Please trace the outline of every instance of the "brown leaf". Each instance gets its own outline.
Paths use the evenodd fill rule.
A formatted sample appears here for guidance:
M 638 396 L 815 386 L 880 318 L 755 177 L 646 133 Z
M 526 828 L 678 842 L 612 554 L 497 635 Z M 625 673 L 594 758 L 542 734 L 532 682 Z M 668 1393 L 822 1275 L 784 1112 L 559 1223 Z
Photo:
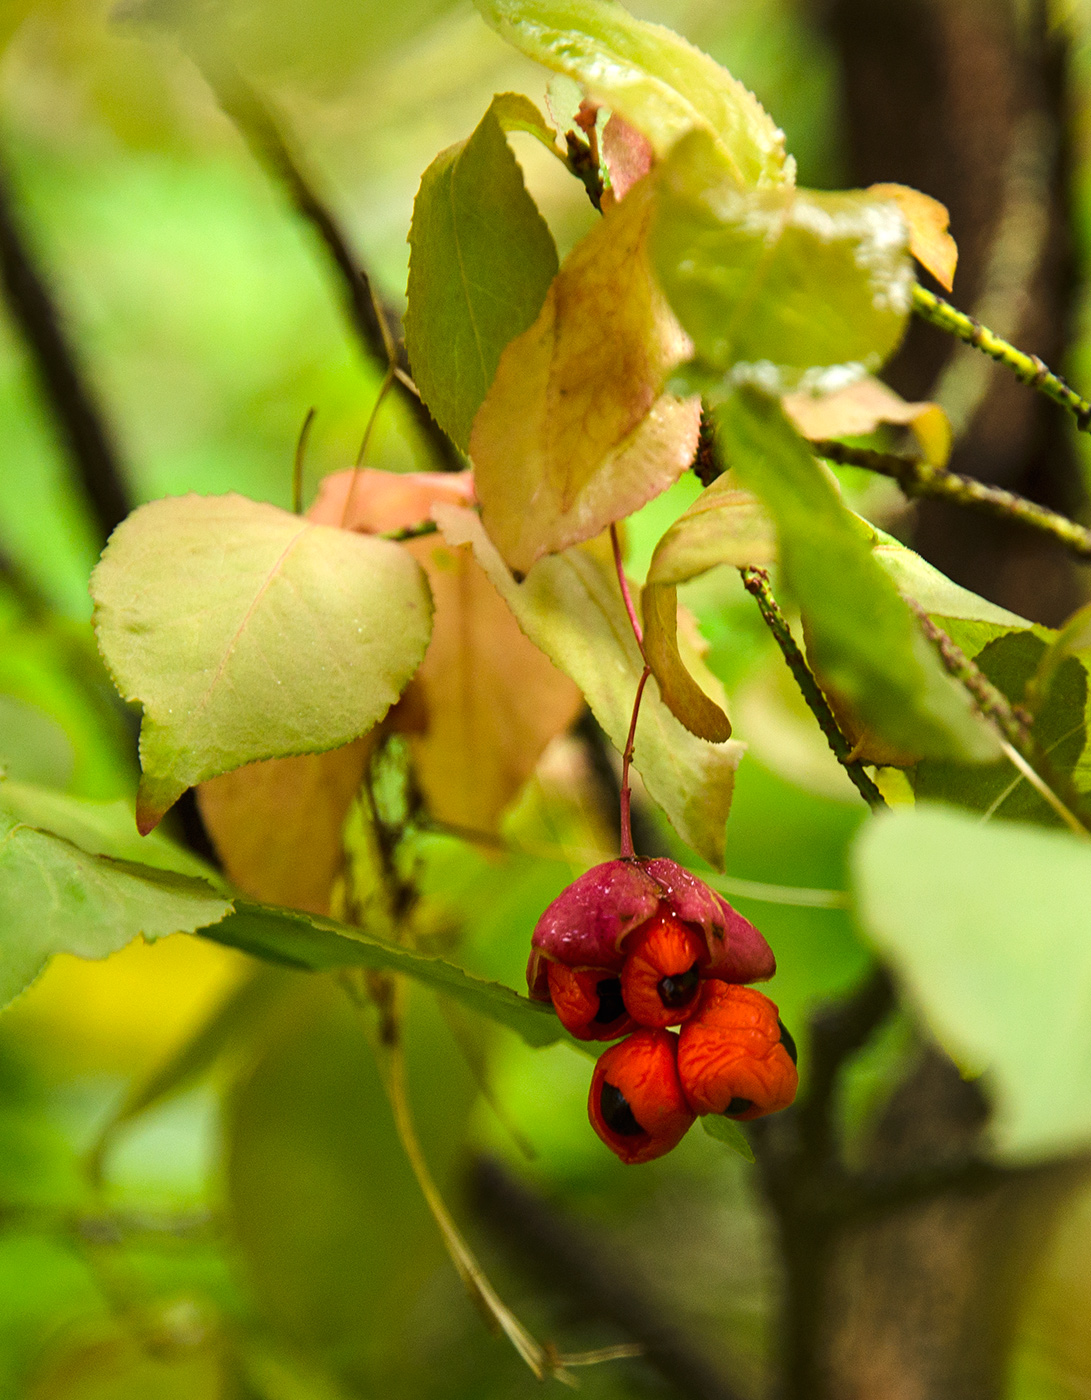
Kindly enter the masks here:
M 631 513 L 671 484 L 690 465 L 696 446 L 700 408 L 697 397 L 683 400 L 660 392 L 668 372 L 689 357 L 691 347 L 654 280 L 645 246 L 653 206 L 651 184 L 645 180 L 633 187 L 571 252 L 553 283 L 537 322 L 504 351 L 494 382 L 476 418 L 470 444 L 483 523 L 510 569 L 524 575 L 536 559 L 595 536 L 608 524 Z
M 420 784 L 432 814 L 442 822 L 494 832 L 501 816 L 529 778 L 547 744 L 573 722 L 582 704 L 578 688 L 523 634 L 508 607 L 474 559 L 469 546 L 453 548 L 436 534 L 411 541 L 405 545 L 426 571 L 436 607 L 432 639 L 407 701 L 423 708 L 423 725 L 416 710 L 413 724 L 405 724 Z M 367 531 L 400 529 L 431 518 L 431 510 L 438 503 L 465 505 L 474 499 L 470 474 L 396 474 L 379 471 L 361 471 L 354 487 L 352 471 L 325 478 L 311 517 Z
M 199 784 L 197 798 L 203 820 L 232 882 L 250 897 L 320 915 L 329 915 L 331 890 L 343 864 L 341 830 L 352 801 L 360 787 L 376 731 L 349 745 L 321 754 L 271 760 L 252 764 Z
M 641 600 L 644 623 L 644 652 L 664 702 L 677 719 L 693 734 L 712 743 L 724 743 L 731 735 L 731 724 L 724 710 L 705 693 L 686 667 L 679 653 L 677 589 L 673 584 L 653 584 L 644 589 Z
M 885 384 L 874 378 L 865 378 L 830 394 L 816 396 L 804 393 L 791 394 L 782 400 L 785 412 L 803 436 L 813 441 L 870 434 L 883 424 L 910 426 L 928 462 L 937 466 L 945 465 L 950 455 L 952 436 L 950 424 L 942 407 L 932 402 L 907 402 Z
M 949 232 L 949 214 L 947 208 L 937 200 L 910 187 L 897 184 L 879 184 L 870 187 L 869 192 L 882 198 L 889 198 L 898 204 L 910 230 L 910 251 L 916 259 L 949 293 L 952 289 L 958 256 L 957 244 Z

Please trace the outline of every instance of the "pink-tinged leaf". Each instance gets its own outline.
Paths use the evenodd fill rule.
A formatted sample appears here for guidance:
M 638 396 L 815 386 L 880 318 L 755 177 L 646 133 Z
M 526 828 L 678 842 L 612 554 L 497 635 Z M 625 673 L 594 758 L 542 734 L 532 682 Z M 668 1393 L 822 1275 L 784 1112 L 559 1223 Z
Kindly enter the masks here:
M 612 113 L 603 130 L 601 140 L 602 157 L 609 174 L 611 202 L 618 202 L 650 171 L 656 157 L 652 144 L 642 133 L 616 113 Z

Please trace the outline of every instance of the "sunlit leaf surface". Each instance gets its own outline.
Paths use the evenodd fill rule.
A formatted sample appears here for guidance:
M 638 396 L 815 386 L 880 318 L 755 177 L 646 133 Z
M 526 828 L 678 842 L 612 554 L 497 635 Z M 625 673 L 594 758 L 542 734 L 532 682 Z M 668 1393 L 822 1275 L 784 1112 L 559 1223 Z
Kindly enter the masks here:
M 319 525 L 235 495 L 211 498 L 190 496 L 153 502 L 134 513 L 115 532 L 92 581 L 98 641 L 120 691 L 145 707 L 141 733 L 142 778 L 137 811 L 141 830 L 149 830 L 187 787 L 255 760 L 333 749 L 367 732 L 397 698 L 424 655 L 431 627 L 431 601 L 421 569 L 398 545 Z

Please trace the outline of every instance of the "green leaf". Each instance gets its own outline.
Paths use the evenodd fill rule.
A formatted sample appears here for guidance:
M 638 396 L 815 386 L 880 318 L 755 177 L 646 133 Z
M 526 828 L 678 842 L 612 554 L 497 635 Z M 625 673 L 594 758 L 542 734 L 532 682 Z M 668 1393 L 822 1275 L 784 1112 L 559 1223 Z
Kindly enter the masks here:
M 932 616 L 987 623 L 993 628 L 990 638 L 1003 632 L 1031 628 L 1031 622 L 956 584 L 923 558 L 891 535 L 865 522 L 874 542 L 873 554 L 904 598 L 912 598 Z
M 333 749 L 367 732 L 396 700 L 423 658 L 431 630 L 431 598 L 421 569 L 404 548 L 376 538 L 323 526 L 234 494 L 220 497 L 189 496 L 156 501 L 137 510 L 115 531 L 91 581 L 99 646 L 123 696 L 144 706 L 140 747 L 143 772 L 136 811 L 141 832 L 151 829 L 188 786 L 256 760 Z
M 549 145 L 547 126 L 531 102 L 515 93 L 497 96 L 470 138 L 443 151 L 425 171 L 414 205 L 405 330 L 407 348 L 416 384 L 437 422 L 461 449 L 466 450 L 474 417 L 492 381 L 504 347 L 534 322 L 559 265 L 552 235 L 524 184 L 522 171 L 504 136 L 504 129 L 529 130 Z
M 666 296 L 695 346 L 701 382 L 688 387 L 708 387 L 726 375 L 754 381 L 770 392 L 831 390 L 880 367 L 900 342 L 909 314 L 914 280 L 905 225 L 895 205 L 863 192 L 823 194 L 787 187 L 770 190 L 742 190 L 708 136 L 698 131 L 679 143 L 657 173 L 659 212 L 651 234 L 651 255 Z
M 1054 826 L 1062 821 L 1056 812 L 1006 759 L 986 765 L 969 765 L 947 762 L 920 762 L 913 778 L 917 799 L 933 799 L 1007 818 Z M 1048 692 L 1033 718 L 1032 734 L 1056 772 L 1072 776 L 1087 743 L 1088 675 L 1077 659 L 1070 656 L 1059 662 Z M 1048 652 L 1046 643 L 1031 630 L 1014 631 L 990 641 L 974 659 L 982 671 L 1015 705 L 1021 705 Z
M 1035 674 L 1028 683 L 1026 697 L 1028 705 L 1034 710 L 1040 708 L 1048 694 L 1058 670 L 1068 657 L 1077 657 L 1082 653 L 1091 655 L 1091 604 L 1087 604 L 1072 615 L 1046 648 L 1042 655 Z
M 242 950 L 267 961 L 308 971 L 324 971 L 354 967 L 404 974 L 516 1032 L 531 1046 L 542 1046 L 568 1038 L 550 1006 L 523 998 L 506 986 L 474 977 L 450 963 L 383 940 L 338 922 L 296 911 L 239 900 L 229 918 L 199 931 L 211 940 Z
M 730 1148 L 749 1163 L 755 1163 L 755 1157 L 748 1140 L 738 1123 L 720 1114 L 709 1114 L 701 1117 L 701 1125 L 706 1134 Z
M 655 548 L 647 576 L 648 585 L 683 583 L 719 565 L 727 564 L 737 568 L 768 565 L 776 560 L 776 530 L 768 513 L 752 493 L 740 490 L 732 473 L 724 473 L 711 484 L 665 533 Z
M 923 806 L 882 815 L 865 827 L 854 852 L 856 902 L 861 926 L 892 964 L 908 994 L 941 1044 L 967 1072 L 986 1071 L 986 1085 L 995 1106 L 994 1135 L 1001 1154 L 1012 1159 L 1036 1158 L 1091 1145 L 1091 938 L 1091 845 L 1073 835 L 1009 823 L 989 823 L 939 807 Z
M 491 26 L 530 57 L 580 83 L 590 98 L 610 107 L 649 139 L 657 154 L 663 156 L 685 132 L 698 128 L 709 135 L 727 166 L 741 185 L 778 184 L 794 179 L 794 164 L 785 158 L 783 135 L 751 93 L 713 60 L 664 27 L 637 20 L 613 0 L 476 0 L 478 10 Z
M 722 447 L 740 482 L 763 500 L 777 524 L 782 572 L 807 622 L 810 655 L 822 678 L 852 712 L 860 727 L 897 749 L 930 756 L 985 759 L 999 752 L 995 738 L 971 709 L 968 697 L 946 673 L 921 635 L 917 623 L 873 555 L 867 528 L 844 507 L 830 478 L 785 419 L 777 403 L 750 389 L 741 389 L 718 410 Z
M 65 838 L 27 824 L 8 811 L 0 809 L 0 1006 L 5 1005 L 36 978 L 51 956 L 62 951 L 88 959 L 102 959 L 140 935 L 150 940 L 177 932 L 191 932 L 222 919 L 232 904 L 202 879 L 89 853 Z
M 609 547 L 584 546 L 538 561 L 521 584 L 516 584 L 473 511 L 440 505 L 434 514 L 451 546 L 471 543 L 479 563 L 512 610 L 526 635 L 577 683 L 597 719 L 619 752 L 624 749 L 636 690 L 643 667 L 620 594 Z M 646 690 L 637 727 L 634 762 L 652 799 L 660 806 L 680 837 L 714 867 L 723 870 L 726 822 L 742 746 L 733 741 L 712 746 L 689 733 L 650 687 Z

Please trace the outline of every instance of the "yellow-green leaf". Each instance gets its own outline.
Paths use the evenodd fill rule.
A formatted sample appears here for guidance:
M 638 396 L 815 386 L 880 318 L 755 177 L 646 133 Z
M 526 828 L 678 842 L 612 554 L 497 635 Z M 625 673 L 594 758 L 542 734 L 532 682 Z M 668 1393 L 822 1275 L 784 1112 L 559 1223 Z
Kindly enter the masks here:
M 794 163 L 785 157 L 783 135 L 754 96 L 722 67 L 667 28 L 636 19 L 614 0 L 475 0 L 481 14 L 504 38 L 540 63 L 579 82 L 590 97 L 615 111 L 650 140 L 657 154 L 663 156 L 683 134 L 695 128 L 708 132 L 740 185 L 789 183 L 794 176 Z
M 643 590 L 641 601 L 644 623 L 644 655 L 657 684 L 663 701 L 674 715 L 693 735 L 712 743 L 722 743 L 731 737 L 731 724 L 724 710 L 700 686 L 685 666 L 679 653 L 677 589 L 673 584 L 651 584 Z
M 396 700 L 423 657 L 431 629 L 431 598 L 422 571 L 412 558 L 396 544 L 316 524 L 237 495 L 206 497 L 191 495 L 143 505 L 115 531 L 92 577 L 96 632 L 102 653 L 123 696 L 144 706 L 140 748 L 143 773 L 136 812 L 142 832 L 151 829 L 188 786 L 254 761 L 336 748 L 367 732 Z

